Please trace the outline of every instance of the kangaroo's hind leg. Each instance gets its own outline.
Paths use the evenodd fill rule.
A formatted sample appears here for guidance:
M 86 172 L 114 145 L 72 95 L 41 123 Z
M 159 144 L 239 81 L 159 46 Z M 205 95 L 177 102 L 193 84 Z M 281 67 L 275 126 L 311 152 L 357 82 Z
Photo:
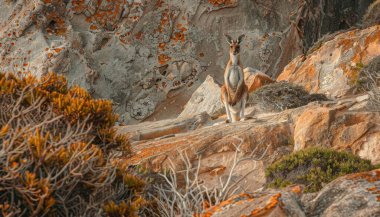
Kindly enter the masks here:
M 228 97 L 227 91 L 225 87 L 226 86 L 222 86 L 221 91 L 221 98 L 222 102 L 224 105 L 227 116 L 226 123 L 230 123 L 232 122 L 232 118 L 231 114 L 230 107 L 227 101 Z
M 247 100 L 247 92 L 245 92 L 242 97 L 241 102 L 240 116 L 240 120 L 243 121 L 245 120 L 245 108 Z

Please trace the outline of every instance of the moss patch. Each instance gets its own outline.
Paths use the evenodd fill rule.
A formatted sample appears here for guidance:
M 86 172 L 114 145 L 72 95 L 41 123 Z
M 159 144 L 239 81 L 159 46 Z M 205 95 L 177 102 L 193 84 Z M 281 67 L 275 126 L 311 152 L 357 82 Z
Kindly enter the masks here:
M 318 191 L 326 184 L 341 176 L 352 173 L 367 171 L 375 169 L 376 167 L 372 165 L 369 160 L 365 160 L 350 153 L 334 151 L 329 149 L 312 148 L 310 149 L 304 150 L 294 153 L 283 158 L 271 165 L 266 170 L 266 175 L 268 182 L 267 186 L 274 188 L 282 188 L 292 184 L 301 184 L 305 185 L 305 192 L 314 192 Z

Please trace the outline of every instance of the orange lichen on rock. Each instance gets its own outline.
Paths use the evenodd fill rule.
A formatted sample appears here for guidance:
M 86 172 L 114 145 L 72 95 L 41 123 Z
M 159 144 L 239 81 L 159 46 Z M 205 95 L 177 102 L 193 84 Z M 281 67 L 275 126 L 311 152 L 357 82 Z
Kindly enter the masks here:
M 303 190 L 301 186 L 298 185 L 293 187 L 292 186 L 291 191 L 294 193 L 300 195 L 301 194 Z
M 212 207 L 204 213 L 200 214 L 195 214 L 195 216 L 200 217 L 210 217 L 215 213 L 222 210 L 225 206 L 227 206 L 231 204 L 235 204 L 238 201 L 242 201 L 249 199 L 253 199 L 253 197 L 248 194 L 241 194 L 239 195 L 233 196 L 233 197 L 225 201 L 224 201 L 217 205 Z
M 49 33 L 54 33 L 54 34 L 59 36 L 63 36 L 66 34 L 67 30 L 66 22 L 65 21 L 62 17 L 62 14 L 58 13 L 55 11 L 51 11 L 46 14 L 46 18 L 52 22 L 49 23 L 53 24 L 52 26 L 48 26 L 46 30 Z
M 90 30 L 94 31 L 97 30 L 98 30 L 98 26 L 93 24 L 91 25 L 90 26 Z
M 159 64 L 163 65 L 167 63 L 167 62 L 171 60 L 171 57 L 168 56 L 164 54 L 160 54 L 159 56 L 158 54 L 158 60 Z
M 143 33 L 141 31 L 135 34 L 135 38 L 138 40 L 141 40 L 143 35 Z
M 348 176 L 347 179 L 352 180 L 366 180 L 366 181 L 371 183 L 380 181 L 380 169 L 376 169 L 378 170 L 367 172 L 353 174 Z
M 234 0 L 208 0 L 209 3 L 215 6 L 221 6 L 226 5 L 226 6 L 235 4 L 238 1 Z
M 170 12 L 169 9 L 166 9 L 162 12 L 161 17 L 160 24 L 157 30 L 157 32 L 162 33 L 163 33 L 166 25 L 169 24 L 170 19 L 173 18 L 173 12 Z
M 226 169 L 226 167 L 224 166 L 220 166 L 216 168 L 215 168 L 209 172 L 210 175 L 215 176 L 219 176 L 219 175 L 223 174 Z
M 97 1 L 96 6 L 94 6 L 98 9 L 94 10 L 93 15 L 88 15 L 86 21 L 94 24 L 98 24 L 100 27 L 113 29 L 120 18 L 124 10 L 124 7 L 128 4 L 127 0 L 117 0 L 111 1 L 107 0 L 105 4 L 104 1 Z M 73 0 L 72 3 L 73 6 L 72 9 L 75 13 L 79 14 L 85 12 L 86 10 L 90 10 L 90 6 L 88 6 L 84 0 Z M 90 26 L 91 30 L 94 30 L 95 26 Z M 102 7 L 101 10 L 98 8 Z
M 156 156 L 162 154 L 169 151 L 173 149 L 173 147 L 179 147 L 183 146 L 188 145 L 188 142 L 186 141 L 180 141 L 182 142 L 170 143 L 168 142 L 167 144 L 158 146 L 150 147 L 142 150 L 135 155 L 132 156 L 128 159 L 127 159 L 126 163 L 130 165 L 134 165 L 138 164 L 143 161 L 151 157 L 152 156 Z
M 339 34 L 329 41 L 321 43 L 318 49 L 312 49 L 307 56 L 301 56 L 297 57 L 285 67 L 282 73 L 278 76 L 277 81 L 282 81 L 284 80 L 304 86 L 309 91 L 316 93 L 326 93 L 334 97 L 340 97 L 349 93 L 349 91 L 356 83 L 360 69 L 356 66 L 357 64 L 364 65 L 368 64 L 371 60 L 380 54 L 379 44 L 380 40 L 380 25 L 364 29 L 358 29 Z
M 281 193 L 276 193 L 278 194 L 270 195 L 262 195 L 261 197 L 255 198 L 254 196 L 247 194 L 243 194 L 237 195 L 221 203 L 210 208 L 204 213 L 200 215 L 198 214 L 194 216 L 205 217 L 210 217 L 217 213 L 219 213 L 227 209 L 231 205 L 235 205 L 233 206 L 239 205 L 245 203 L 257 203 L 254 210 L 251 211 L 250 214 L 246 215 L 241 215 L 241 217 L 254 217 L 263 216 L 266 214 L 270 213 L 273 209 L 279 205 L 279 201 L 281 197 Z M 261 205 L 261 203 L 265 202 L 266 201 L 265 205 Z
M 159 43 L 159 46 L 158 46 L 161 50 L 165 50 L 166 44 L 167 43 Z
M 277 193 L 270 198 L 268 202 L 264 208 L 255 208 L 251 213 L 249 216 L 243 215 L 241 216 L 244 217 L 255 217 L 262 216 L 269 212 L 271 210 L 278 205 L 279 201 L 280 196 L 281 198 L 281 193 Z

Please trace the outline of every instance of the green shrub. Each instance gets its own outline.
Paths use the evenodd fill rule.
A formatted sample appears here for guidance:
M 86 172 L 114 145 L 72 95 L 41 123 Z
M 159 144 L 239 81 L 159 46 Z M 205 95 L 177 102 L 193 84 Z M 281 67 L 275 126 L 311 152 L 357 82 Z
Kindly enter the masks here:
M 281 188 L 293 184 L 301 184 L 305 185 L 305 192 L 315 192 L 320 190 L 324 185 L 341 176 L 352 173 L 373 170 L 376 166 L 371 165 L 370 161 L 362 159 L 359 157 L 347 152 L 340 152 L 328 149 L 315 148 L 311 148 L 294 153 L 283 158 L 269 166 L 266 170 L 267 183 L 268 187 Z
M 51 73 L 38 80 L 34 77 L 30 76 L 19 78 L 11 74 L 0 74 L 0 216 L 137 216 L 139 208 L 145 201 L 140 196 L 145 183 L 131 170 L 127 170 L 109 150 L 113 147 L 129 150 L 129 144 L 126 138 L 116 135 L 113 125 L 117 117 L 112 111 L 111 103 L 106 100 L 95 100 L 84 90 L 78 87 L 68 88 L 66 78 Z

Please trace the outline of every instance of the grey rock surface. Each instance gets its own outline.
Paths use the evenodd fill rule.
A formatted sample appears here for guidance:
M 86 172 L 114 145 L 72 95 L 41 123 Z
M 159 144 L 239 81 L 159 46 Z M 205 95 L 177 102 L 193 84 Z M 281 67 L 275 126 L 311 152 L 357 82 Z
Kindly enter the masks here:
M 214 80 L 211 76 L 207 76 L 205 81 L 193 94 L 189 101 L 184 108 L 183 112 L 178 117 L 187 117 L 202 113 L 202 112 L 206 112 L 212 117 L 216 118 L 224 113 L 224 107 L 220 99 L 220 86 L 214 82 Z

